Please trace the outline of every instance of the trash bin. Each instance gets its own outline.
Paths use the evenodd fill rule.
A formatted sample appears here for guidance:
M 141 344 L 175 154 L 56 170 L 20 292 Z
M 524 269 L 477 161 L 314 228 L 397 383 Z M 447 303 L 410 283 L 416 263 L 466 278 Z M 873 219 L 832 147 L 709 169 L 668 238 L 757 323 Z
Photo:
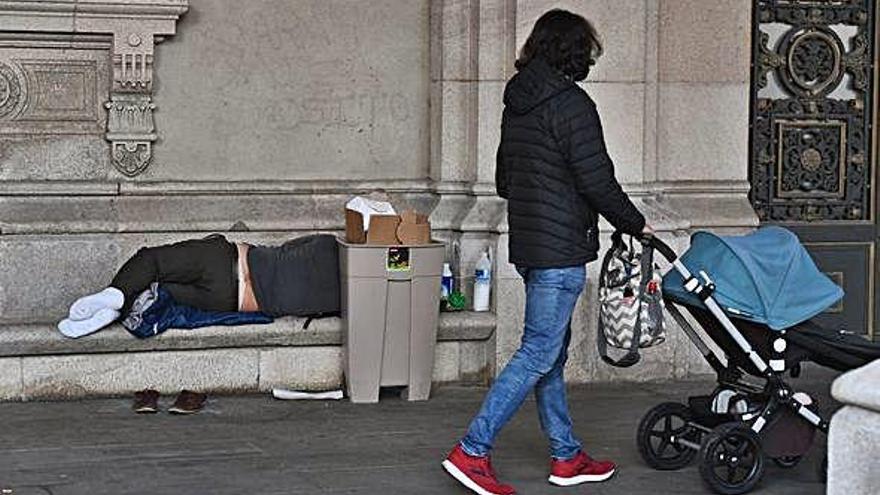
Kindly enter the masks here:
M 378 246 L 365 244 L 351 244 L 339 239 L 343 332 L 344 371 L 349 399 L 357 403 L 378 402 L 380 386 L 406 386 L 405 398 L 412 401 L 428 399 L 432 380 L 439 308 L 440 281 L 445 254 L 444 244 Z

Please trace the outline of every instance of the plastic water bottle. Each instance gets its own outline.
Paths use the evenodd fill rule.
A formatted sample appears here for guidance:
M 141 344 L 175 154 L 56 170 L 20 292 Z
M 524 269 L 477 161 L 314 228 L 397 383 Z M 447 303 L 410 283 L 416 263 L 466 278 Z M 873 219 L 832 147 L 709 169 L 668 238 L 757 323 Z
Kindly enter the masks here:
M 450 265 L 447 261 L 443 266 L 441 281 L 441 300 L 446 301 L 454 289 L 453 274 Z
M 487 251 L 483 252 L 476 266 L 474 287 L 473 304 L 474 311 L 488 311 L 490 304 L 491 276 L 491 262 Z

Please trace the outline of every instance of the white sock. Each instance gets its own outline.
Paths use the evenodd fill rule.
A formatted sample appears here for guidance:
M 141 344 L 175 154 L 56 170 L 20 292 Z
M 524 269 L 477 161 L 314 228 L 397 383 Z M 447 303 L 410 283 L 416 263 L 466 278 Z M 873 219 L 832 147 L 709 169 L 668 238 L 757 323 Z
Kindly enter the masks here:
M 78 338 L 95 332 L 109 325 L 119 318 L 120 314 L 118 310 L 107 308 L 101 308 L 90 318 L 85 320 L 77 321 L 65 319 L 58 323 L 58 329 L 64 335 L 71 338 Z
M 87 320 L 97 313 L 101 309 L 108 308 L 113 310 L 117 310 L 121 309 L 124 303 L 124 295 L 120 290 L 114 287 L 109 287 L 97 293 L 82 297 L 72 304 L 69 311 L 69 319 L 75 321 L 80 321 Z

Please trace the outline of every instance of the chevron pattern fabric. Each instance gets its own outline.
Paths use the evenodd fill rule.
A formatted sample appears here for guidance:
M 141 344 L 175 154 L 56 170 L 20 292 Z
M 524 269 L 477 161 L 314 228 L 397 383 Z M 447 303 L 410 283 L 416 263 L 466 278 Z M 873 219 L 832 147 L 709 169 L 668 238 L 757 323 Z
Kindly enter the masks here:
M 661 288 L 661 276 L 656 268 L 649 286 L 653 290 L 646 290 L 644 295 L 639 293 L 639 278 L 638 263 L 633 263 L 631 256 L 615 257 L 609 265 L 605 282 L 599 291 L 600 313 L 605 339 L 609 346 L 625 349 L 631 349 L 637 321 L 641 329 L 638 347 L 645 348 L 665 342 L 666 334 L 664 315 L 664 305 Z

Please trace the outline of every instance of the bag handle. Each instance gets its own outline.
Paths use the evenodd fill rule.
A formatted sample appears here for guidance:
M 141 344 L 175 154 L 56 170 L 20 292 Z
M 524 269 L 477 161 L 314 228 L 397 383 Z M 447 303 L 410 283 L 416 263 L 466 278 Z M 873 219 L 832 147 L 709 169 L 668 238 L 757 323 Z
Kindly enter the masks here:
M 601 310 L 598 312 L 597 349 L 602 360 L 612 366 L 624 368 L 631 367 L 640 361 L 639 345 L 641 334 L 641 322 L 642 306 L 647 287 L 653 276 L 653 245 L 649 242 L 642 242 L 643 246 L 641 256 L 640 270 L 641 274 L 638 297 L 638 308 L 632 341 L 627 353 L 619 359 L 615 360 L 609 356 L 607 343 L 605 337 L 605 326 Z M 607 272 L 611 259 L 625 247 L 622 238 L 621 231 L 615 231 L 612 235 L 612 246 L 604 257 L 600 273 L 600 290 L 606 287 Z

